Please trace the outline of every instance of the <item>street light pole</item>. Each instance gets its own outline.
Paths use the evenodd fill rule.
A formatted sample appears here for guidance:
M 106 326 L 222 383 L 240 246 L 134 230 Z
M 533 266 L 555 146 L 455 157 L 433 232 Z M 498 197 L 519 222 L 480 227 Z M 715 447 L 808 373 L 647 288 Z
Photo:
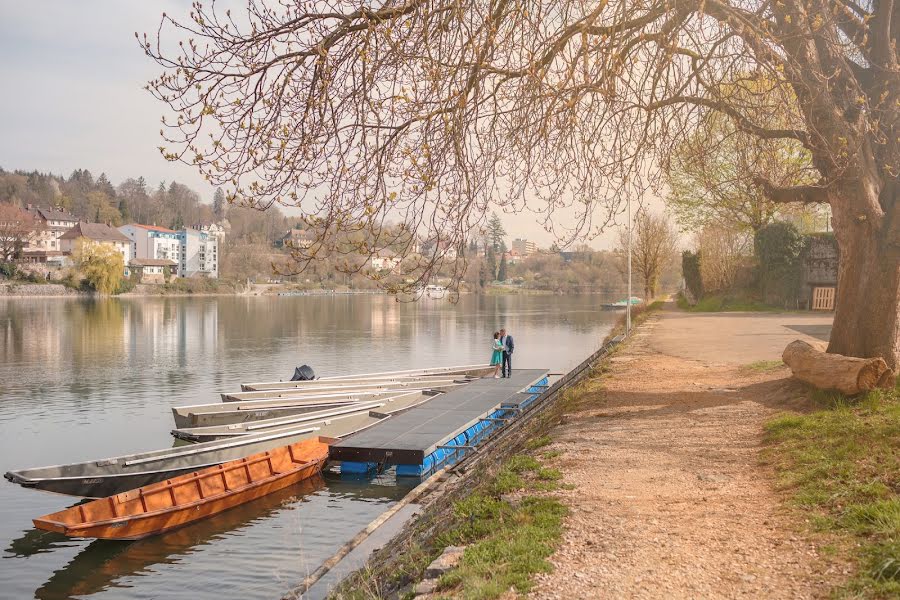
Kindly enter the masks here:
M 632 289 L 632 233 L 631 210 L 631 199 L 629 194 L 627 201 L 627 217 L 628 225 L 627 248 L 627 275 L 628 279 L 627 288 L 626 311 L 626 336 L 630 334 L 631 327 Z

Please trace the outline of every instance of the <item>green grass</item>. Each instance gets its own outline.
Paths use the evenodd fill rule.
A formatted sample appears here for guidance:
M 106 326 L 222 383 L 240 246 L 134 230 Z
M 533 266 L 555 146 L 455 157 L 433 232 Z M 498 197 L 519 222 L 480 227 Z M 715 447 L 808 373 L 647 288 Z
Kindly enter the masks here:
M 830 533 L 850 543 L 841 544 L 856 566 L 856 573 L 836 595 L 850 597 L 900 597 L 900 388 L 887 392 L 872 392 L 860 400 L 852 401 L 830 394 L 820 394 L 815 399 L 824 409 L 805 415 L 782 415 L 766 424 L 767 448 L 764 456 L 776 466 L 781 484 L 790 494 L 795 505 L 804 512 L 813 528 Z
M 735 296 L 725 295 L 712 295 L 703 297 L 693 306 L 689 304 L 683 295 L 679 294 L 676 302 L 679 308 L 692 312 L 780 312 L 786 309 L 770 305 L 739 295 Z
M 765 372 L 773 370 L 783 366 L 783 361 L 779 360 L 761 360 L 745 365 L 744 369 L 749 371 L 758 372 Z
M 480 600 L 498 598 L 505 595 L 512 588 L 522 595 L 532 587 L 531 578 L 536 572 L 550 572 L 551 566 L 547 559 L 560 539 L 566 508 L 555 498 L 533 494 L 553 488 L 562 475 L 557 469 L 547 468 L 530 455 L 515 455 L 506 462 L 493 482 L 480 491 L 454 504 L 453 525 L 437 537 L 438 546 L 465 545 L 466 549 L 457 568 L 441 577 L 438 592 L 449 597 L 461 597 Z M 513 504 L 500 499 L 500 495 L 512 492 L 522 492 L 521 502 Z
M 531 450 L 537 449 L 548 445 L 553 442 L 549 435 L 542 435 L 542 436 L 532 439 L 527 442 L 525 446 L 526 449 Z

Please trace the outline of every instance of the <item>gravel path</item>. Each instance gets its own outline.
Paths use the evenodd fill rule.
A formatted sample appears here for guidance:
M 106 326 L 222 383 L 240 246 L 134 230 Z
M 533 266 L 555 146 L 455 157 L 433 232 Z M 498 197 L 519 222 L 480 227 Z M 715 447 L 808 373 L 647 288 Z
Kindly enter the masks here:
M 829 562 L 818 554 L 815 543 L 801 533 L 802 523 L 788 515 L 759 456 L 763 422 L 779 410 L 803 405 L 802 391 L 786 377 L 790 374 L 784 367 L 763 373 L 730 364 L 701 362 L 662 354 L 653 349 L 654 329 L 672 313 L 663 312 L 643 325 L 625 350 L 612 359 L 611 370 L 551 434 L 554 448 L 564 453 L 555 462 L 574 489 L 559 493 L 571 510 L 561 546 L 551 560 L 555 572 L 537 577 L 533 598 L 822 598 L 846 571 L 845 566 Z

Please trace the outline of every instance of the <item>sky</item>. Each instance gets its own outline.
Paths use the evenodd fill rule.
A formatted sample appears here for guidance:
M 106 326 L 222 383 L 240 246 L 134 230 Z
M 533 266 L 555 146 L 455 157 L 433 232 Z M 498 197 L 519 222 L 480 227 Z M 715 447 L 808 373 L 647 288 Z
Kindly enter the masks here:
M 213 190 L 191 166 L 165 161 L 158 152 L 160 121 L 165 108 L 143 88 L 147 81 L 159 75 L 159 67 L 143 54 L 133 33 L 155 32 L 162 12 L 185 17 L 190 9 L 190 0 L 0 0 L 0 139 L 0 166 L 6 170 L 23 169 L 69 175 L 75 168 L 86 168 L 96 176 L 104 172 L 115 185 L 127 178 L 142 176 L 154 187 L 160 182 L 178 181 L 198 191 L 207 203 L 211 201 Z M 500 214 L 510 238 L 525 237 L 547 248 L 555 239 L 538 224 L 534 215 L 526 212 L 515 215 Z M 614 246 L 618 234 L 611 230 L 589 244 L 599 249 Z

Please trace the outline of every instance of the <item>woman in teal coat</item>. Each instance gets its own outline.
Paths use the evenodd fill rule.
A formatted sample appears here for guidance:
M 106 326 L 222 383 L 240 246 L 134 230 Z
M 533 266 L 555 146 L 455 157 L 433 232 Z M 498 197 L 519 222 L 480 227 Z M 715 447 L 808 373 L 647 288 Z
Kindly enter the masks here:
M 503 346 L 500 340 L 500 332 L 494 332 L 492 348 L 493 350 L 490 364 L 495 367 L 493 378 L 499 378 L 499 371 L 502 365 L 502 356 Z

